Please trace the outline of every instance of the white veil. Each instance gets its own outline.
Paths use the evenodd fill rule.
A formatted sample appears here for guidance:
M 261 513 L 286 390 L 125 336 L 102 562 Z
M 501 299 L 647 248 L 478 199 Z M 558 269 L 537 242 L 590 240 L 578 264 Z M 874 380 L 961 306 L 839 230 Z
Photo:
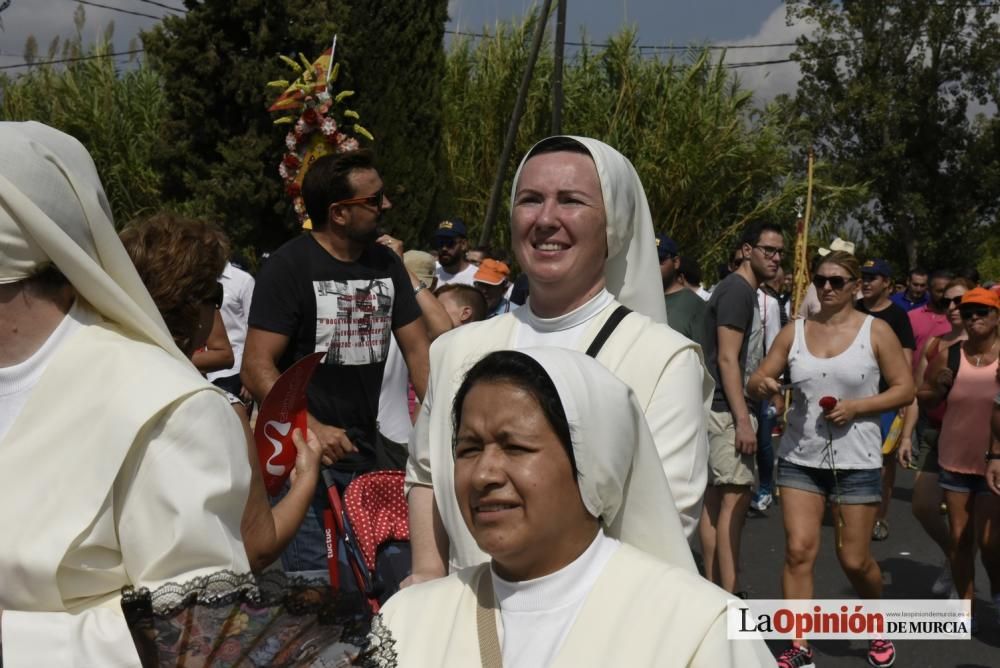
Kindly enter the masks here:
M 22 281 L 54 263 L 81 297 L 106 318 L 138 337 L 159 346 L 176 357 L 190 363 L 173 341 L 161 316 L 115 232 L 107 199 L 90 155 L 75 138 L 37 122 L 0 122 L 0 284 Z
M 517 351 L 532 357 L 543 367 L 555 386 L 568 419 L 581 496 L 588 511 L 603 522 L 607 534 L 673 565 L 697 572 L 657 450 L 643 413 L 631 389 L 598 362 L 582 353 L 560 348 L 527 348 Z

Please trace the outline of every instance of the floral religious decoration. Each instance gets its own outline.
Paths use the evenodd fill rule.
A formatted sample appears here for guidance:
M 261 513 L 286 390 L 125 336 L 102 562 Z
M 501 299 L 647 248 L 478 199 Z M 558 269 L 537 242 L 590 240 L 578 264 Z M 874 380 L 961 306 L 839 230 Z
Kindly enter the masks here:
M 278 167 L 286 193 L 290 197 L 296 214 L 304 229 L 312 228 L 301 194 L 302 181 L 311 164 L 324 155 L 359 149 L 358 136 L 373 142 L 373 135 L 358 122 L 360 118 L 357 112 L 346 105 L 345 101 L 355 94 L 352 90 L 332 91 L 339 74 L 340 64 L 333 62 L 336 45 L 336 37 L 332 46 L 311 63 L 301 52 L 298 61 L 283 55 L 278 57 L 298 75 L 292 82 L 283 79 L 269 82 L 266 86 L 284 90 L 267 111 L 284 113 L 274 121 L 274 125 L 292 125 L 285 138 L 286 150 Z

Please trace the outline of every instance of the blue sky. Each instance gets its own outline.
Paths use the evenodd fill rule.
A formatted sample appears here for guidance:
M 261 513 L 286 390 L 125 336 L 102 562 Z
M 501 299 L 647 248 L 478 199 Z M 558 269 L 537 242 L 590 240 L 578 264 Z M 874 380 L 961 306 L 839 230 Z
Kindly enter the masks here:
M 753 44 L 792 41 L 802 28 L 786 26 L 784 3 L 777 0 L 568 0 L 567 40 L 578 41 L 584 30 L 592 42 L 601 42 L 627 25 L 637 27 L 639 45 L 685 45 L 694 43 Z M 73 34 L 73 12 L 78 4 L 72 0 L 12 0 L 11 6 L 0 15 L 4 25 L 0 37 L 0 66 L 21 63 L 26 37 L 34 33 L 43 56 L 53 37 Z M 485 28 L 490 29 L 496 22 L 517 19 L 536 4 L 535 0 L 449 0 L 449 29 L 477 32 Z M 156 24 L 157 18 L 131 15 L 87 5 L 87 20 L 84 30 L 85 40 L 95 40 L 110 20 L 115 22 L 115 45 L 117 50 L 126 50 L 129 42 L 141 30 Z M 777 93 L 792 90 L 798 77 L 798 67 L 792 63 L 737 70 L 745 85 L 755 90 L 760 98 L 768 99 Z M 726 62 L 785 59 L 792 49 L 783 46 L 765 49 L 746 49 L 729 51 Z M 171 12 L 144 0 L 93 0 L 99 3 L 157 17 Z M 162 4 L 182 7 L 182 0 L 156 0 Z

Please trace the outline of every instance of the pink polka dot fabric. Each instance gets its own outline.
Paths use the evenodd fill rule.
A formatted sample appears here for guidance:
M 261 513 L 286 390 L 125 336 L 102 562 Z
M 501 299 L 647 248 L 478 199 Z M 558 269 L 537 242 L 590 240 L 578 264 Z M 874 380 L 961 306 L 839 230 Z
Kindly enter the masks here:
M 358 546 L 370 572 L 374 572 L 378 547 L 390 540 L 409 541 L 408 509 L 404 491 L 405 472 L 401 471 L 378 471 L 360 476 L 350 483 L 344 493 L 345 512 L 356 536 Z

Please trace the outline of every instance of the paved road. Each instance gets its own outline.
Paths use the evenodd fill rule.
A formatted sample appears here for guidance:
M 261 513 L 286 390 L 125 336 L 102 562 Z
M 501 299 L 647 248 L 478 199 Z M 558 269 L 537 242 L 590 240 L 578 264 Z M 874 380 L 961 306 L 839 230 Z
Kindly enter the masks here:
M 939 573 L 940 551 L 924 533 L 910 513 L 910 500 L 914 472 L 900 469 L 898 473 L 895 494 L 889 513 L 890 536 L 886 541 L 873 543 L 873 552 L 883 571 L 885 598 L 933 598 L 929 588 Z M 897 666 L 907 668 L 1000 668 L 1000 616 L 989 602 L 988 580 L 977 558 L 977 618 L 981 632 L 968 641 L 914 640 L 897 643 Z M 784 539 L 780 507 L 774 506 L 763 515 L 754 513 L 747 519 L 743 547 L 743 584 L 753 598 L 781 598 L 780 575 L 784 552 Z M 816 568 L 815 591 L 818 598 L 851 598 L 855 595 L 835 556 L 833 526 L 827 522 L 823 527 L 822 544 Z M 817 668 L 858 667 L 867 666 L 865 641 L 820 640 L 815 642 Z M 787 647 L 784 642 L 769 643 L 776 654 Z

